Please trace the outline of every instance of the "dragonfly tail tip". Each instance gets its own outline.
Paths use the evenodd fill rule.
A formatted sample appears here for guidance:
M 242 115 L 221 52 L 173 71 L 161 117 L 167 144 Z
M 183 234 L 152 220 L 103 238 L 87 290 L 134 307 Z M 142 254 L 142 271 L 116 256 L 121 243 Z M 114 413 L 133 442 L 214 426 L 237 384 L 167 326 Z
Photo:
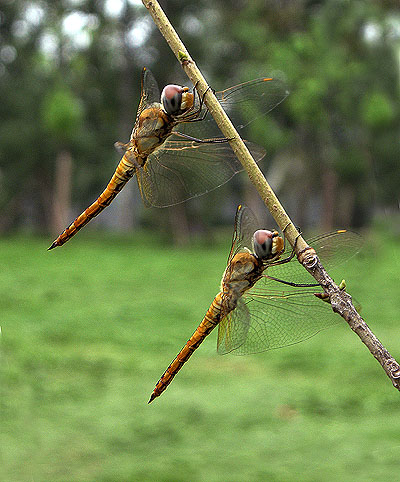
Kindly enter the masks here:
M 49 246 L 48 250 L 52 250 L 54 248 L 58 246 L 58 245 L 57 241 L 54 241 L 50 247 Z
M 157 394 L 156 396 L 153 392 L 148 402 L 149 405 L 157 396 Z

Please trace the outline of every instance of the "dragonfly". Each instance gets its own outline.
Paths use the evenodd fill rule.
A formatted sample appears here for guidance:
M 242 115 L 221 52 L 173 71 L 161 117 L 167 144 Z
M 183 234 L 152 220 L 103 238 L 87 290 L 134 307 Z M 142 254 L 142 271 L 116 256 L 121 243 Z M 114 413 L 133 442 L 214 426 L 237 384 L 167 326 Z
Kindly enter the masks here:
M 301 342 L 311 337 L 320 331 L 340 321 L 340 317 L 332 311 L 329 303 L 323 302 L 324 296 L 323 290 L 297 260 L 292 249 L 286 249 L 284 238 L 276 231 L 258 229 L 259 225 L 252 211 L 244 205 L 240 205 L 237 210 L 232 245 L 219 291 L 196 330 L 158 381 L 150 398 L 149 403 L 162 394 L 182 367 L 207 336 L 218 326 L 217 349 L 220 354 L 232 353 L 239 355 L 250 354 L 283 347 Z M 358 252 L 362 243 L 360 235 L 350 231 L 341 230 L 321 235 L 308 240 L 308 244 L 315 249 L 325 268 L 329 269 L 347 260 Z
M 116 142 L 116 147 L 123 155 L 111 179 L 102 194 L 59 235 L 49 248 L 51 249 L 64 244 L 92 219 L 108 206 L 131 178 L 135 176 L 143 202 L 146 206 L 165 207 L 177 204 L 215 189 L 226 183 L 243 168 L 230 146 L 226 138 L 217 137 L 218 127 L 208 114 L 208 110 L 194 87 L 191 92 L 188 87 L 170 84 L 165 86 L 160 96 L 158 85 L 151 71 L 145 68 L 142 72 L 140 101 L 134 126 L 128 143 Z M 215 93 L 218 100 L 239 128 L 245 127 L 261 115 L 266 114 L 283 101 L 288 94 L 285 84 L 281 80 L 268 77 L 264 77 L 246 82 Z M 256 144 L 244 141 L 257 163 L 265 156 L 265 150 Z

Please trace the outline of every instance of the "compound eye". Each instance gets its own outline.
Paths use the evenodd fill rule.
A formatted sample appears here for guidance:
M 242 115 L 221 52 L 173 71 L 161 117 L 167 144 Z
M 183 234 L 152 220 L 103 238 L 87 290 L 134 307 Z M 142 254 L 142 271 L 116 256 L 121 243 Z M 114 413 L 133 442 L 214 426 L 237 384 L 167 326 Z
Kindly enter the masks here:
M 184 91 L 183 87 L 176 85 L 171 84 L 164 87 L 161 96 L 161 102 L 165 111 L 169 115 L 176 115 L 181 109 L 182 99 L 182 95 Z
M 272 253 L 272 241 L 274 236 L 273 232 L 266 230 L 259 230 L 254 233 L 253 238 L 253 243 L 254 253 L 258 258 L 263 259 L 269 259 L 273 256 Z

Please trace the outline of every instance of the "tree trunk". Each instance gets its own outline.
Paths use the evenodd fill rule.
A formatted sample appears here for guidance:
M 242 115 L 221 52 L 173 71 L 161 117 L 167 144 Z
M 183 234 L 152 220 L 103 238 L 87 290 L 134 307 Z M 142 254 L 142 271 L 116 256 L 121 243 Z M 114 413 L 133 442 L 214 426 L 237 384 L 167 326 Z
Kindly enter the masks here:
M 70 221 L 71 213 L 71 190 L 72 168 L 73 164 L 71 155 L 69 151 L 60 151 L 57 156 L 56 161 L 56 165 L 55 180 L 51 215 L 50 226 L 52 233 L 59 233 L 63 231 Z
M 355 202 L 356 193 L 354 187 L 351 185 L 341 186 L 340 194 L 340 198 L 337 203 L 338 222 L 338 227 L 342 227 L 346 228 L 353 225 L 353 217 Z
M 337 199 L 337 176 L 334 170 L 330 167 L 326 166 L 322 172 L 322 216 L 321 223 L 323 230 L 327 232 L 333 229 L 334 223 L 334 219 L 335 207 Z

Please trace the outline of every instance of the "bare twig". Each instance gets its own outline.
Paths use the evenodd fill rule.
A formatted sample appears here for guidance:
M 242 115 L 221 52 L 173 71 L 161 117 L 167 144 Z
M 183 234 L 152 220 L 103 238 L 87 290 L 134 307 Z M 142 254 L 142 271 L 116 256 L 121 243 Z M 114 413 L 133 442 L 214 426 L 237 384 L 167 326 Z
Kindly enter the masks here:
M 329 297 L 331 305 L 334 311 L 344 318 L 352 330 L 356 333 L 367 348 L 380 364 L 392 382 L 393 386 L 400 391 L 400 366 L 370 329 L 369 327 L 357 311 L 352 303 L 352 298 L 345 290 L 341 290 L 333 281 L 325 270 L 313 249 L 307 249 L 302 253 L 298 254 L 298 258 L 301 263 L 319 283 Z
M 296 240 L 296 246 L 299 251 L 307 247 L 307 243 L 302 239 L 271 188 L 240 137 L 201 73 L 159 5 L 157 1 L 147 0 L 143 0 L 143 3 L 149 11 L 152 16 L 155 23 L 165 38 L 170 47 L 182 65 L 183 69 L 197 89 L 201 98 L 206 91 L 204 101 L 219 127 L 226 138 L 231 139 L 230 144 L 235 153 L 246 171 L 252 183 L 254 184 L 263 200 L 280 228 L 284 233 L 289 243 L 294 246 Z
M 200 96 L 205 93 L 205 103 L 225 137 L 231 139 L 230 144 L 231 146 L 279 227 L 284 233 L 287 240 L 295 249 L 299 261 L 318 282 L 329 297 L 333 310 L 342 316 L 381 365 L 392 382 L 393 386 L 400 391 L 400 366 L 375 336 L 353 306 L 350 295 L 336 285 L 327 273 L 320 262 L 314 249 L 308 246 L 306 242 L 300 235 L 240 137 L 201 73 L 156 0 L 141 0 L 152 16 L 154 21 L 188 76 L 199 92 Z

